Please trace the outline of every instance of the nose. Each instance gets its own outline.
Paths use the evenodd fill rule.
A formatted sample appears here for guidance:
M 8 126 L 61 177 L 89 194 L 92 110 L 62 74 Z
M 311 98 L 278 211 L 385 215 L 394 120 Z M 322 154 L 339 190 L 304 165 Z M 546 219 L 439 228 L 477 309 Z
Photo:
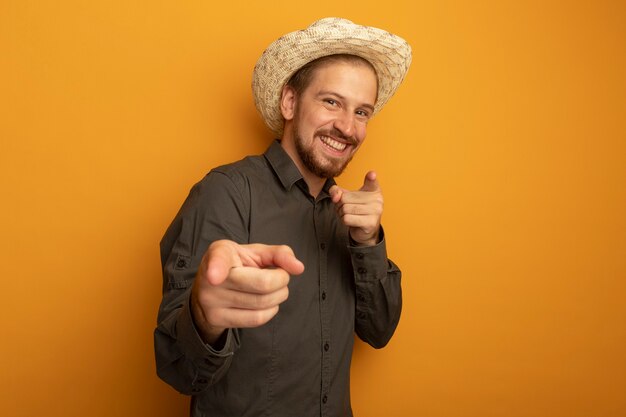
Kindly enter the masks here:
M 334 123 L 334 127 L 342 133 L 345 137 L 350 138 L 354 136 L 355 130 L 355 119 L 354 115 L 349 112 L 342 112 L 336 118 Z

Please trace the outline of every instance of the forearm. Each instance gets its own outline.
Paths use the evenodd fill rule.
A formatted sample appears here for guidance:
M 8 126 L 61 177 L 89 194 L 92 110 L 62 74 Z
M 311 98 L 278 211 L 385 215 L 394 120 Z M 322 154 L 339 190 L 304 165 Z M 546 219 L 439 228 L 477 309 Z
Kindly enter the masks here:
M 402 305 L 401 272 L 397 266 L 387 258 L 385 241 L 381 234 L 382 240 L 377 245 L 368 247 L 352 247 L 351 249 L 356 291 L 356 307 L 355 330 L 360 338 L 375 348 L 380 348 L 385 346 L 391 338 L 399 322 Z
M 242 215 L 246 210 L 239 198 L 240 193 L 228 177 L 220 173 L 212 173 L 195 185 L 161 241 L 161 259 L 163 270 L 163 296 L 159 311 L 157 328 L 154 333 L 155 351 L 158 375 L 166 382 L 181 392 L 187 394 L 194 394 L 219 380 L 227 371 L 232 360 L 232 355 L 239 347 L 238 333 L 234 330 L 227 331 L 222 349 L 217 350 L 204 343 L 193 322 L 190 305 L 191 290 L 203 255 L 212 241 L 226 238 L 239 241 L 245 241 L 246 224 Z
M 178 294 L 169 293 L 164 297 L 159 316 L 159 322 L 154 334 L 156 364 L 159 377 L 183 394 L 192 395 L 197 394 L 218 381 L 228 370 L 234 353 L 239 347 L 238 335 L 236 331 L 226 331 L 223 348 L 217 351 L 203 341 L 193 323 L 189 303 L 190 289 L 183 291 L 178 290 Z

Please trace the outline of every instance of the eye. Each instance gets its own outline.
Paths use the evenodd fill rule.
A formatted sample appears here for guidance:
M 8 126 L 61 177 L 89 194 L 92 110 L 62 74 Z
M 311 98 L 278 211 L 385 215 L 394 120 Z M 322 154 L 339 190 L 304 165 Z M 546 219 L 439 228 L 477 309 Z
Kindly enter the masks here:
M 370 115 L 368 111 L 364 110 L 357 110 L 356 112 L 357 116 L 361 117 L 362 118 L 369 119 Z
M 336 100 L 329 98 L 324 100 L 327 104 L 328 104 L 332 106 L 335 106 L 337 104 Z

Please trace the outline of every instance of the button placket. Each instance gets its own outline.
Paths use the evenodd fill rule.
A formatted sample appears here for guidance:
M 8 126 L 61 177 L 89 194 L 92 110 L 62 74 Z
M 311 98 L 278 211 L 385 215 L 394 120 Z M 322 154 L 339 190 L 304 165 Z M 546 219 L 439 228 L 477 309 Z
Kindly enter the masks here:
M 321 353 L 321 398 L 323 405 L 328 401 L 327 397 L 330 387 L 331 374 L 330 339 L 330 311 L 329 311 L 327 287 L 328 283 L 328 255 L 329 243 L 328 238 L 325 234 L 329 229 L 326 210 L 334 210 L 334 208 L 328 206 L 329 200 L 316 202 L 314 213 L 315 236 L 318 244 L 319 260 L 319 304 L 321 332 L 320 331 Z

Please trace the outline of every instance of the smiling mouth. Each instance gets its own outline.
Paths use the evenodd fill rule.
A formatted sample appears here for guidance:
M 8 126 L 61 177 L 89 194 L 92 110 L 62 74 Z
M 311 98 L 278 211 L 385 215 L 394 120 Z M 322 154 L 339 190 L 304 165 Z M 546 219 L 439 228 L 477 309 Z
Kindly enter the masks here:
M 345 150 L 348 144 L 346 143 L 340 142 L 331 138 L 327 136 L 320 136 L 320 140 L 326 145 L 336 151 L 341 152 Z

